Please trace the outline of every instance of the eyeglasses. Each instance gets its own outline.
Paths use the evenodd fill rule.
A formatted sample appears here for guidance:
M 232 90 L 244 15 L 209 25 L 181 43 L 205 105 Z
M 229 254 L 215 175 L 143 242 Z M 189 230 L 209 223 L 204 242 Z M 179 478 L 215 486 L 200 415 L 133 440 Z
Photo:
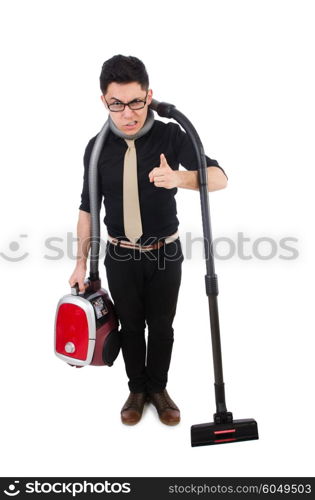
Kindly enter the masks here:
M 119 112 L 124 111 L 125 107 L 127 106 L 132 110 L 139 110 L 144 108 L 146 104 L 146 101 L 148 93 L 147 93 L 145 98 L 144 100 L 140 99 L 135 99 L 127 103 L 123 103 L 119 101 L 118 101 L 108 104 L 105 98 L 105 101 L 110 111 L 115 112 Z

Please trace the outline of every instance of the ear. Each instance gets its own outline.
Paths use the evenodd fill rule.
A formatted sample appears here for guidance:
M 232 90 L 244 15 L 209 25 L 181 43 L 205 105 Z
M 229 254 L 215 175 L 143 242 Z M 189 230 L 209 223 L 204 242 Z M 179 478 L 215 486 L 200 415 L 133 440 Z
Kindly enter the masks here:
M 103 94 L 100 96 L 101 100 L 106 108 L 107 109 L 108 109 L 106 101 L 104 95 Z
M 152 101 L 153 97 L 153 93 L 152 89 L 149 89 L 148 92 L 147 99 L 147 103 L 149 106 Z

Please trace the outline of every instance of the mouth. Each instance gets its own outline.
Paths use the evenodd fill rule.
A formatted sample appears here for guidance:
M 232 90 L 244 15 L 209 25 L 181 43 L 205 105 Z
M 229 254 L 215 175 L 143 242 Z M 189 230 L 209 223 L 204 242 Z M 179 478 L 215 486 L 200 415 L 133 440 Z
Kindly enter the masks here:
M 132 121 L 124 125 L 124 128 L 127 130 L 132 130 L 137 127 L 138 123 L 137 121 Z

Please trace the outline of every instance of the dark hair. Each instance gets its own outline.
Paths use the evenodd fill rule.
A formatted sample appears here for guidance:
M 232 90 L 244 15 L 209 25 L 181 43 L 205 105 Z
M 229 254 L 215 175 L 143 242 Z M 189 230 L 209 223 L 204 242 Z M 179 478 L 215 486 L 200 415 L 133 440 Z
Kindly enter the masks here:
M 131 56 L 116 55 L 104 62 L 100 77 L 100 87 L 103 94 L 106 93 L 108 85 L 113 82 L 122 83 L 138 82 L 141 86 L 143 90 L 147 90 L 149 86 L 149 78 L 145 66 L 142 61 L 135 57 Z

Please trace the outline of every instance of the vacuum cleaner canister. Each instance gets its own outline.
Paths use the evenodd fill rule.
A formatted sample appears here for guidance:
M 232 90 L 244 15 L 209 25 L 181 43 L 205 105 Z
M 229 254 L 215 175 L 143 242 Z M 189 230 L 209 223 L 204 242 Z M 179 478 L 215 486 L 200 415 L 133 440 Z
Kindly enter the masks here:
M 86 289 L 85 293 L 80 296 L 77 287 L 71 289 L 72 293 L 64 296 L 59 302 L 57 308 L 55 322 L 55 354 L 60 358 L 72 366 L 81 367 L 87 365 L 112 365 L 119 353 L 120 347 L 120 334 L 118 330 L 118 323 L 113 304 L 106 290 L 100 288 L 100 283 L 98 280 L 99 288 L 95 291 L 96 287 L 90 284 Z

